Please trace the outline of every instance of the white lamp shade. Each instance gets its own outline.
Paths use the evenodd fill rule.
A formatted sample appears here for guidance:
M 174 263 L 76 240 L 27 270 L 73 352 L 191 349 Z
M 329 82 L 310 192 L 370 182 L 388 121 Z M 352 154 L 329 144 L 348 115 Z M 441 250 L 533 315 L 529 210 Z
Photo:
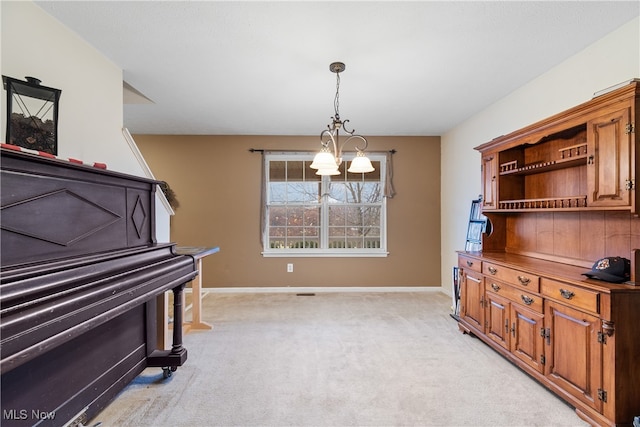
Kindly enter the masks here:
M 351 162 L 349 167 L 348 172 L 353 173 L 366 173 L 371 172 L 375 170 L 371 163 L 370 159 L 361 151 L 358 151 L 357 155 Z
M 321 170 L 324 169 L 337 169 L 337 164 L 335 158 L 332 153 L 324 149 L 316 154 L 310 168 Z
M 340 171 L 336 165 L 335 167 L 323 168 L 317 170 L 316 175 L 340 175 Z

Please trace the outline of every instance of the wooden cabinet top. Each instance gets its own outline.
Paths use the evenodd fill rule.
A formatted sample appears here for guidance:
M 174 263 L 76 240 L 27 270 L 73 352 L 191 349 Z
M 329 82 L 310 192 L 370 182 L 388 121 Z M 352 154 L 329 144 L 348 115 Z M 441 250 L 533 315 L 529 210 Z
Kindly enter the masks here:
M 640 293 L 640 282 L 628 282 L 620 284 L 612 283 L 588 278 L 581 274 L 590 270 L 587 268 L 566 264 L 520 255 L 500 251 L 492 252 L 473 252 L 459 251 L 458 253 L 467 257 L 476 258 L 480 262 L 489 262 L 501 265 L 505 267 L 524 271 L 544 277 L 573 284 L 600 292 L 609 293 L 623 293 L 627 292 Z
M 534 144 L 549 134 L 554 133 L 585 123 L 591 114 L 600 112 L 608 106 L 615 108 L 622 103 L 640 97 L 640 79 L 633 79 L 629 84 L 596 97 L 572 108 L 505 135 L 499 136 L 488 142 L 474 148 L 481 152 L 507 149 L 525 143 Z

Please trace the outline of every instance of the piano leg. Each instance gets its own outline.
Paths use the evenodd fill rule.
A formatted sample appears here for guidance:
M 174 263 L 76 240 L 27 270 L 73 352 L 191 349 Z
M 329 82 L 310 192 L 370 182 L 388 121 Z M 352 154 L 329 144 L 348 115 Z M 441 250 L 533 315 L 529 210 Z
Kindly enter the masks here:
M 182 345 L 183 319 L 183 291 L 185 287 L 185 283 L 173 289 L 173 302 L 174 316 L 173 339 L 171 354 L 180 354 L 183 350 L 186 351 Z
M 154 350 L 147 358 L 147 367 L 162 367 L 163 369 L 165 378 L 171 376 L 171 372 L 176 371 L 178 366 L 182 366 L 187 359 L 187 349 L 183 347 L 182 336 L 183 314 L 183 291 L 186 283 L 184 283 L 172 289 L 173 293 L 173 311 L 174 315 L 173 328 L 173 341 L 171 350 Z

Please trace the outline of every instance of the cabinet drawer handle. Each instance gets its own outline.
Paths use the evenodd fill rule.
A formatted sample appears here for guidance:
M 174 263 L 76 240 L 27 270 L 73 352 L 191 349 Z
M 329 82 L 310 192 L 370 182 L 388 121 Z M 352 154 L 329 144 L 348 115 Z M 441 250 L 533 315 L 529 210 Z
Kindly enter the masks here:
M 526 286 L 527 285 L 530 283 L 530 279 L 525 276 L 519 276 L 521 275 L 517 276 L 517 277 L 521 284 Z
M 495 275 L 497 273 L 497 269 L 493 267 L 488 267 L 488 271 L 493 275 Z
M 466 263 L 468 267 L 471 267 L 474 263 L 472 261 L 468 261 L 467 259 Z
M 568 299 L 572 299 L 575 295 L 575 293 L 571 291 L 563 289 L 560 289 L 560 292 L 563 298 Z
M 491 286 L 494 291 L 498 292 L 501 288 L 500 286 L 494 283 L 491 283 Z
M 521 295 L 521 298 L 523 302 L 527 305 L 531 305 L 534 301 L 534 299 L 525 295 Z

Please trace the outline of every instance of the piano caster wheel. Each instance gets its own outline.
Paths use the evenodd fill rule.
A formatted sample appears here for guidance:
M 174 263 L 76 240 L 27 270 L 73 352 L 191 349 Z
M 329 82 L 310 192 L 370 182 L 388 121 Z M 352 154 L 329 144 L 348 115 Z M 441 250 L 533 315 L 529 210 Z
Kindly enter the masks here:
M 164 367 L 162 368 L 163 372 L 163 376 L 165 379 L 171 377 L 173 372 L 175 372 L 177 369 L 176 365 L 171 367 Z

